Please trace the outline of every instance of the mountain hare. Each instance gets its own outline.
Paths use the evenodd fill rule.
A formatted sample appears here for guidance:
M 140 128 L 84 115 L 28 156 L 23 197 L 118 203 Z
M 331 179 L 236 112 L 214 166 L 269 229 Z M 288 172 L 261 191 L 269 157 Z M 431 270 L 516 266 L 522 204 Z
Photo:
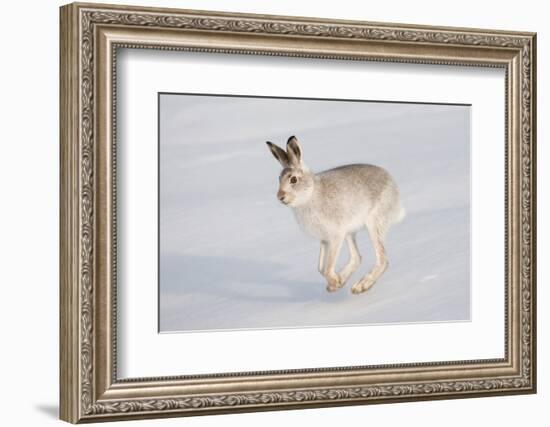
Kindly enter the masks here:
M 355 239 L 356 232 L 362 227 L 366 226 L 376 254 L 376 263 L 372 270 L 353 285 L 351 291 L 356 294 L 367 291 L 379 278 L 388 267 L 384 244 L 384 236 L 390 225 L 404 219 L 405 212 L 400 202 L 398 187 L 387 171 L 380 167 L 367 164 L 355 164 L 342 166 L 315 174 L 307 168 L 302 159 L 302 151 L 295 135 L 288 138 L 286 151 L 271 142 L 266 142 L 273 154 L 283 167 L 279 177 L 279 186 L 277 197 L 283 204 L 291 207 L 300 226 L 306 233 L 320 240 L 319 272 L 327 279 L 327 291 L 331 292 L 341 288 L 360 265 L 361 259 Z M 351 258 L 339 273 L 335 272 L 335 265 L 344 239 L 347 243 Z

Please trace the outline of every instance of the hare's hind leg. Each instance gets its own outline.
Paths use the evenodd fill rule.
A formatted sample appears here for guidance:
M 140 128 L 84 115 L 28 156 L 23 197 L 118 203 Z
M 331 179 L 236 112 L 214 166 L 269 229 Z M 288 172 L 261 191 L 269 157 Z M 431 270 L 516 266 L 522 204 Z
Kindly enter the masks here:
M 361 262 L 361 257 L 357 245 L 355 238 L 355 233 L 351 233 L 346 236 L 346 240 L 350 254 L 350 258 L 348 262 L 339 273 L 343 286 L 351 276 L 358 268 Z
M 326 279 L 328 284 L 326 289 L 330 292 L 335 291 L 343 286 L 343 282 L 340 277 L 335 271 L 335 265 L 343 242 L 343 238 L 333 238 L 327 242 L 326 242 L 324 250 L 322 247 L 321 251 L 326 253 L 325 261 L 323 270 L 321 272 Z
M 327 242 L 325 241 L 321 241 L 320 244 L 319 260 L 318 265 L 318 270 L 323 276 L 325 275 L 324 270 Z
M 356 294 L 364 292 L 371 288 L 374 284 L 386 270 L 388 267 L 389 263 L 387 259 L 383 241 L 385 233 L 385 227 L 375 221 L 369 221 L 366 225 L 372 242 L 374 247 L 376 258 L 376 263 L 370 272 L 353 285 L 352 290 L 351 288 L 352 293 Z

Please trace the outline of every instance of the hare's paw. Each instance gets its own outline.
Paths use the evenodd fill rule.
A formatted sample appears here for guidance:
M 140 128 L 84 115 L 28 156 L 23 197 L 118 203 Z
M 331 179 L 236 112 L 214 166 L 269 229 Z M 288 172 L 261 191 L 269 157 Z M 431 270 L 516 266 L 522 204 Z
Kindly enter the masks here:
M 352 286 L 351 291 L 354 294 L 358 294 L 363 293 L 370 289 L 374 284 L 376 281 L 371 275 L 367 275 L 367 276 L 361 279 Z
M 344 284 L 345 283 L 342 279 L 338 274 L 335 274 L 331 275 L 327 275 L 326 277 L 328 284 L 326 288 L 327 292 L 333 292 L 341 288 Z

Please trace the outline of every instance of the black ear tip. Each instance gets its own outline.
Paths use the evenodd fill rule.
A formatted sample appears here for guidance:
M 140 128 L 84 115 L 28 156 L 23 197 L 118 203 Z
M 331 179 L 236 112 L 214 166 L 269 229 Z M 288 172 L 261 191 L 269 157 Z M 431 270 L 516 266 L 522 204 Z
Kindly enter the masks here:
M 287 144 L 291 142 L 292 140 L 296 140 L 297 139 L 296 136 L 293 135 L 289 137 L 287 141 Z
M 266 141 L 266 144 L 271 147 L 273 145 L 270 141 Z

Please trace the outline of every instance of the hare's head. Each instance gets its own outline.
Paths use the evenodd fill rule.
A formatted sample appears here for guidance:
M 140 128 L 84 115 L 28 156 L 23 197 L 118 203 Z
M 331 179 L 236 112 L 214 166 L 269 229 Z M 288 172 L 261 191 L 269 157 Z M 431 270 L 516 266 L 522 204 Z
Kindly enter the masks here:
M 302 151 L 298 142 L 295 136 L 291 136 L 287 142 L 286 151 L 274 144 L 268 141 L 267 144 L 275 158 L 279 161 L 283 169 L 280 174 L 279 179 L 279 188 L 277 193 L 277 197 L 283 204 L 294 207 L 302 205 L 308 202 L 313 193 L 314 181 L 314 176 L 305 165 L 302 160 Z

